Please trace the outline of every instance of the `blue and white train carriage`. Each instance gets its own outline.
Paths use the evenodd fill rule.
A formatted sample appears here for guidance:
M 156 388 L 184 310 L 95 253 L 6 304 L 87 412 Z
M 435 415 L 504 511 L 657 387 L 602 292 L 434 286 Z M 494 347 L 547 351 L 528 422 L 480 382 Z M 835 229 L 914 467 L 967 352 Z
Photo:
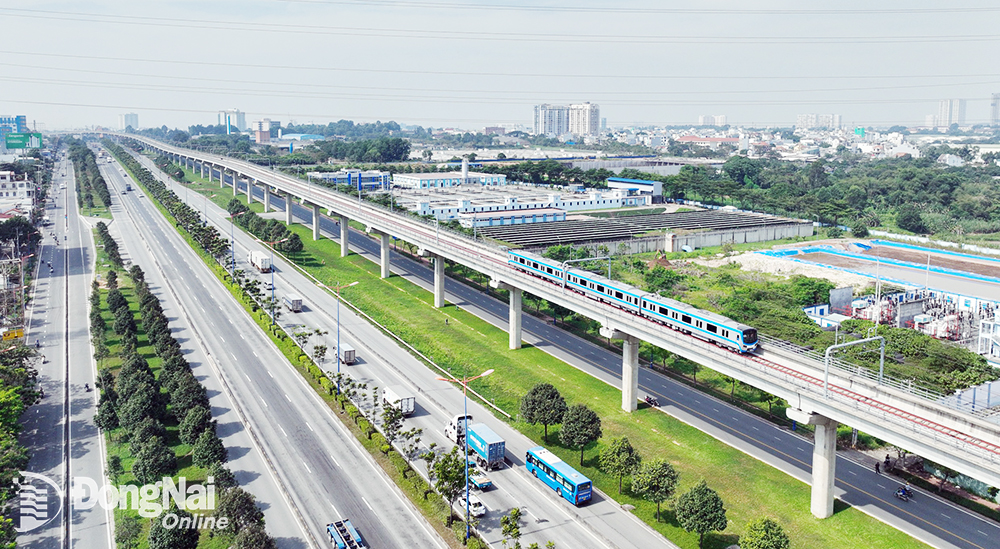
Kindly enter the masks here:
M 678 301 L 642 291 L 622 282 L 610 280 L 594 273 L 564 267 L 562 263 L 522 251 L 508 251 L 508 264 L 514 268 L 542 278 L 550 282 L 570 289 L 591 298 L 620 308 L 660 323 L 676 330 L 742 353 L 753 351 L 759 345 L 756 329 L 715 313 L 702 310 Z

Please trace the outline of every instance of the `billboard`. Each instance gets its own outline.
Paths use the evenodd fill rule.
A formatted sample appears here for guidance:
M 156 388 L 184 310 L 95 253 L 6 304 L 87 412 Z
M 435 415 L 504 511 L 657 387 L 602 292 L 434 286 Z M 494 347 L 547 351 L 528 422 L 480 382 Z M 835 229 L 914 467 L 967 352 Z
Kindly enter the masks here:
M 7 133 L 5 136 L 5 144 L 7 149 L 23 149 L 42 148 L 42 134 L 38 133 Z

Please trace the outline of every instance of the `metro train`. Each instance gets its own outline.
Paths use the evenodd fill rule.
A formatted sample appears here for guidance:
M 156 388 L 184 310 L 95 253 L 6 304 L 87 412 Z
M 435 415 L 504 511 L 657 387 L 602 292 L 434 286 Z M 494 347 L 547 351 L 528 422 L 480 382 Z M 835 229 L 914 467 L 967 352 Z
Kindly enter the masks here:
M 684 303 L 640 290 L 622 282 L 611 280 L 591 272 L 565 268 L 561 262 L 541 257 L 528 252 L 508 250 L 508 263 L 511 267 L 580 293 L 592 299 L 612 305 L 669 327 L 676 330 L 742 353 L 751 352 L 758 347 L 757 329 L 715 313 L 702 310 Z

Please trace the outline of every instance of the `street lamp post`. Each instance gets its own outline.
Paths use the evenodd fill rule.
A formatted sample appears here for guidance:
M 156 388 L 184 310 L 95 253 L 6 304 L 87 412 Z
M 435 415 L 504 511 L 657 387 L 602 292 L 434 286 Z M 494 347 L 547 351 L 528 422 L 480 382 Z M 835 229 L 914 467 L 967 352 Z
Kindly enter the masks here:
M 463 419 L 464 441 L 464 447 L 465 485 L 465 493 L 466 513 L 465 517 L 466 527 L 466 533 L 465 540 L 467 541 L 470 536 L 470 500 L 469 475 L 468 452 L 468 433 L 469 429 L 468 422 L 467 392 L 469 383 L 474 380 L 487 376 L 493 373 L 495 369 L 489 369 L 475 376 L 460 378 L 446 378 L 438 377 L 437 379 L 441 381 L 461 383 L 463 387 L 464 411 Z
M 336 354 L 337 370 L 337 393 L 340 394 L 340 366 L 341 362 L 340 345 L 340 291 L 341 289 L 353 286 L 360 282 L 356 281 L 349 284 L 337 286 L 335 289 L 336 290 L 337 304 L 337 312 L 336 316 L 337 328 Z
M 231 225 L 231 268 L 233 275 L 235 272 L 235 252 L 234 229 L 234 218 L 247 212 L 238 212 L 230 215 Z
M 274 315 L 275 303 L 274 268 L 274 249 L 275 245 L 289 240 L 289 237 L 284 239 L 272 242 L 267 242 L 270 248 L 271 254 L 270 266 L 271 284 L 270 282 L 271 290 L 271 298 L 270 307 L 272 326 L 275 324 L 275 313 Z

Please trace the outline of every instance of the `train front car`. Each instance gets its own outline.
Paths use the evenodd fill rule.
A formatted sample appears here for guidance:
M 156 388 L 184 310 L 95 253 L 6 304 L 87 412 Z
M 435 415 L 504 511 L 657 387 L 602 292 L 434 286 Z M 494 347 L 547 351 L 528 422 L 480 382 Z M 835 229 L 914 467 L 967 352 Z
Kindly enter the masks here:
M 759 345 L 757 331 L 756 329 L 742 324 L 737 325 L 742 334 L 742 338 L 740 352 L 751 352 L 757 349 Z

